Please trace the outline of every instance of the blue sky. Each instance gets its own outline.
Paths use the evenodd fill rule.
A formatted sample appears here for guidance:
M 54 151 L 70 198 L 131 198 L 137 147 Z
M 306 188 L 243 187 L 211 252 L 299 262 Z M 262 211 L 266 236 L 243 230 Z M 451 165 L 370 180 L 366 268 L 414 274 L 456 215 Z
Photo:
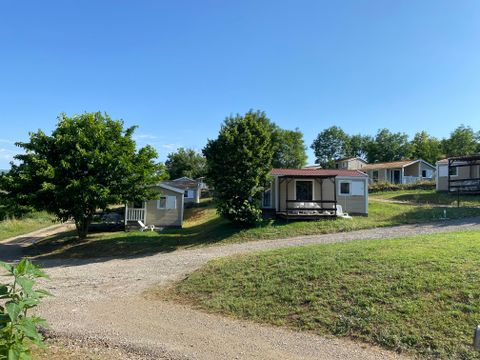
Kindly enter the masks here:
M 350 133 L 374 134 L 380 126 L 410 134 L 423 129 L 441 138 L 462 123 L 480 130 L 480 1 L 445 1 L 439 0 L 391 1 L 385 0 L 297 1 L 141 1 L 103 0 L 21 1 L 0 1 L 0 168 L 5 168 L 16 151 L 13 141 L 26 140 L 29 132 L 40 128 L 49 133 L 54 127 L 58 113 L 65 112 L 70 115 L 87 111 L 105 111 L 115 118 L 123 118 L 128 125 L 136 124 L 139 145 L 149 143 L 156 147 L 162 160 L 179 145 L 201 149 L 209 138 L 214 138 L 225 115 L 245 112 L 252 108 L 266 111 L 270 118 L 284 128 L 301 128 L 308 146 L 320 130 L 332 125 L 340 126 Z M 309 149 L 310 163 L 314 160 Z

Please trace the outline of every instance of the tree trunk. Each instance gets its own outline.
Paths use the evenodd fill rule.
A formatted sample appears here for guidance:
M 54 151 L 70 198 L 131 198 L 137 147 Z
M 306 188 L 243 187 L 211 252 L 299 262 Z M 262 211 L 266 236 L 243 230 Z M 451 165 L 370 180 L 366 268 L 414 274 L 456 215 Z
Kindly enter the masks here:
M 89 225 L 90 225 L 92 220 L 91 216 L 87 216 L 80 219 L 76 219 L 75 222 L 77 232 L 79 239 L 83 239 L 87 238 Z

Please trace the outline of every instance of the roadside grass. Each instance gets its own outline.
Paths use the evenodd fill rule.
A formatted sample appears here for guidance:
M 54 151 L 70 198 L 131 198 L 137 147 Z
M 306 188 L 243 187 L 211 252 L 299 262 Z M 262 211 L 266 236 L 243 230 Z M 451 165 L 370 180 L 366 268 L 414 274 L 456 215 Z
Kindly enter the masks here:
M 381 346 L 387 349 L 427 358 L 454 359 L 480 359 L 471 346 L 473 330 L 480 321 L 480 231 L 427 235 L 389 240 L 374 240 L 283 249 L 214 260 L 176 285 L 166 296 L 207 310 L 241 318 L 328 335 L 350 338 Z
M 185 215 L 186 219 L 183 229 L 166 229 L 160 232 L 136 232 L 94 233 L 84 240 L 80 240 L 76 237 L 74 232 L 64 233 L 46 239 L 33 246 L 24 249 L 27 255 L 38 259 L 47 257 L 68 258 L 132 257 L 151 253 L 168 252 L 183 248 L 242 242 L 269 239 L 275 239 L 320 234 L 351 231 L 369 228 L 437 221 L 443 216 L 443 209 L 426 206 L 420 206 L 374 202 L 369 205 L 369 217 L 360 216 L 347 219 L 312 221 L 295 221 L 269 220 L 254 228 L 238 228 L 218 216 L 212 203 L 207 203 L 203 206 L 187 209 Z M 480 208 L 448 208 L 447 217 L 451 219 L 480 216 Z
M 427 204 L 457 206 L 457 195 L 444 192 L 437 192 L 434 190 L 400 190 L 398 191 L 388 191 L 369 194 L 369 198 L 372 200 L 379 199 L 383 199 L 408 202 L 418 204 Z M 460 207 L 471 207 L 475 206 L 480 207 L 480 195 L 460 195 Z
M 43 228 L 49 226 L 53 224 L 54 217 L 45 212 L 34 212 L 24 216 L 20 218 L 8 218 L 0 222 L 0 242 L 8 238 L 23 234 Z

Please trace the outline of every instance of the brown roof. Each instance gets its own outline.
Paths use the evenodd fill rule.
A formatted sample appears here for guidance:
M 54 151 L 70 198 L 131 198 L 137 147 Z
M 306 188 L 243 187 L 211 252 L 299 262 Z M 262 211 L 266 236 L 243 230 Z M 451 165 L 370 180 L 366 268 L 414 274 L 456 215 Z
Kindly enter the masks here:
M 349 157 L 345 158 L 341 158 L 334 161 L 335 163 L 338 162 L 348 161 L 357 160 L 361 161 L 365 163 L 367 163 L 366 161 L 359 157 Z
M 287 176 L 299 176 L 297 177 L 306 176 L 333 177 L 338 176 L 363 177 L 368 176 L 361 171 L 355 170 L 329 169 L 272 169 L 270 175 Z
M 443 159 L 439 160 L 438 159 L 437 163 L 442 164 L 448 164 L 448 158 Z
M 384 169 L 401 168 L 417 160 L 403 160 L 401 161 L 388 162 L 380 163 L 376 163 L 368 164 L 362 168 L 362 170 L 379 169 Z
M 194 189 L 198 188 L 199 185 L 197 181 L 179 180 L 169 180 L 161 182 L 176 188 L 183 189 Z

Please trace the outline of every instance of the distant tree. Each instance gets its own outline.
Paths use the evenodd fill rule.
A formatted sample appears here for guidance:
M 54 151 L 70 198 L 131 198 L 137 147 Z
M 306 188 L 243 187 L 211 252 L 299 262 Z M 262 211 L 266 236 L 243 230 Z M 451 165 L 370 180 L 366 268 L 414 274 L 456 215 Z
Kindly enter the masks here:
M 447 156 L 455 156 L 470 155 L 475 153 L 480 152 L 480 133 L 475 131 L 470 127 L 462 125 L 458 127 L 451 133 L 449 138 L 443 140 L 442 144 L 444 152 Z
M 200 153 L 192 149 L 186 148 L 179 148 L 176 152 L 168 154 L 165 164 L 168 173 L 171 179 L 174 179 L 186 176 L 190 178 L 197 178 L 205 175 L 206 168 L 206 161 L 204 156 Z
M 366 158 L 367 149 L 368 145 L 371 141 L 371 137 L 358 134 L 356 135 L 348 136 L 348 139 L 345 144 L 345 152 L 344 157 L 353 157 Z
M 372 140 L 367 146 L 367 159 L 369 163 L 380 162 L 386 162 L 395 161 L 411 157 L 411 147 L 408 141 L 408 135 L 404 133 L 393 133 L 386 129 L 380 129 Z
M 39 210 L 45 210 L 53 214 L 62 222 L 73 218 L 79 238 L 85 238 L 95 213 L 99 209 L 106 209 L 109 205 L 120 204 L 129 201 L 145 200 L 152 194 L 147 185 L 154 183 L 159 177 L 159 168 L 154 160 L 157 155 L 153 147 L 147 146 L 137 151 L 135 142 L 132 138 L 135 127 L 124 129 L 123 121 L 111 119 L 108 115 L 97 112 L 68 117 L 64 114 L 59 115 L 57 127 L 50 136 L 40 130 L 35 133 L 30 133 L 30 141 L 15 144 L 25 150 L 25 154 L 15 155 L 18 164 L 12 163 L 11 171 L 1 178 L 2 186 L 12 201 L 20 205 L 27 205 Z
M 307 161 L 306 149 L 303 138 L 303 134 L 298 128 L 294 130 L 284 130 L 275 125 L 275 127 L 272 133 L 273 158 L 272 165 L 275 168 L 300 168 L 306 165 Z
M 223 124 L 216 140 L 209 140 L 203 151 L 207 161 L 207 179 L 215 190 L 214 194 L 219 214 L 235 223 L 243 225 L 250 225 L 258 222 L 261 218 L 260 204 L 262 188 L 268 181 L 272 165 L 273 153 L 270 122 L 265 113 L 260 111 L 249 111 L 243 116 L 239 115 L 227 117 Z
M 441 143 L 438 139 L 434 137 L 429 135 L 425 130 L 420 132 L 416 133 L 411 143 L 411 150 L 412 158 L 417 159 L 422 159 L 432 164 L 433 164 L 442 157 Z
M 349 136 L 339 127 L 333 126 L 320 132 L 312 144 L 311 147 L 314 151 L 316 162 L 324 167 L 332 167 L 334 160 L 344 157 L 347 153 L 349 141 Z

